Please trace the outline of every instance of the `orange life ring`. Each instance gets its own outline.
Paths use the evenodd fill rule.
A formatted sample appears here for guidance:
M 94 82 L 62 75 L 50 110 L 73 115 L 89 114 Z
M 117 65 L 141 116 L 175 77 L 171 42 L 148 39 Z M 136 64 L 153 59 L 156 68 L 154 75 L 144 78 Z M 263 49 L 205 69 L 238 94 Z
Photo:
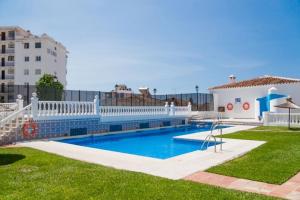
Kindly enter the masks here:
M 226 109 L 230 111 L 233 110 L 233 104 L 232 103 L 228 103 L 226 107 L 228 108 Z
M 249 110 L 250 108 L 250 104 L 247 102 L 246 101 L 243 105 L 243 109 L 245 110 Z
M 30 121 L 25 122 L 22 128 L 23 137 L 26 138 L 34 138 L 36 136 L 37 132 L 37 124 L 32 120 L 28 120 Z

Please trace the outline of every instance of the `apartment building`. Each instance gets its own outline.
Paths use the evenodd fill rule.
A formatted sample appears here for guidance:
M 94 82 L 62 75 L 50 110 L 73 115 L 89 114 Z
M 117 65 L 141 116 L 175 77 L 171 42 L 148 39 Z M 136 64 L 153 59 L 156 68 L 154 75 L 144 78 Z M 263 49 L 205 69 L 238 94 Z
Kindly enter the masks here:
M 0 93 L 0 102 L 8 102 L 8 99 L 15 98 L 11 95 L 7 94 L 6 88 L 11 88 L 8 86 L 19 85 L 35 85 L 41 76 L 46 73 L 55 75 L 60 82 L 66 87 L 67 83 L 66 77 L 67 73 L 67 66 L 68 51 L 63 45 L 46 34 L 39 36 L 35 35 L 28 31 L 16 26 L 0 26 L 0 65 L 1 69 L 0 86 L 1 84 Z

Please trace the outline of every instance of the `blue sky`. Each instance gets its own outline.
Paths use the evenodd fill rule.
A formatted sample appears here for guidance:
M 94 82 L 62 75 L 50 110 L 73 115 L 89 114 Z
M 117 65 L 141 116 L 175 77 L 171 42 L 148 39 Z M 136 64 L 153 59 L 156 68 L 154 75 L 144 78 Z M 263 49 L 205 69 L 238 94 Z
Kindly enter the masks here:
M 17 25 L 30 30 L 36 34 L 47 33 L 65 45 L 69 51 L 68 74 L 68 89 L 111 90 L 115 83 L 124 83 L 136 90 L 140 85 L 158 89 L 158 93 L 167 93 L 194 92 L 195 84 L 199 85 L 200 91 L 205 91 L 209 87 L 227 82 L 228 75 L 235 74 L 239 80 L 267 74 L 300 78 L 300 0 L 294 0 L 191 0 L 75 0 L 53 0 L 49 1 L 31 0 L 0 0 L 0 25 Z

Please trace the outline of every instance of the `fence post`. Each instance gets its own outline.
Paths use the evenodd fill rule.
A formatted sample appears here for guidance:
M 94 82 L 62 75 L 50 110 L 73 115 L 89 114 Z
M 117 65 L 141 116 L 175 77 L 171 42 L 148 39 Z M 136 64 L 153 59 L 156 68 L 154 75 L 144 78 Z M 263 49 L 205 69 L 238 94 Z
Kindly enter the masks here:
M 95 115 L 99 115 L 100 111 L 99 113 L 99 107 L 100 109 L 99 104 L 99 96 L 97 95 L 95 95 L 94 100 L 94 113 Z
M 264 126 L 268 126 L 269 124 L 269 112 L 263 112 L 263 124 Z
M 170 109 L 170 115 L 174 116 L 175 114 L 175 107 L 174 102 L 171 102 Z
M 32 93 L 31 101 L 32 107 L 32 115 L 33 119 L 36 119 L 38 114 L 38 100 L 37 95 L 36 93 Z
M 188 109 L 188 113 L 191 114 L 192 110 L 192 106 L 191 102 L 188 102 L 188 107 L 187 105 Z
M 18 110 L 21 110 L 23 108 L 24 104 L 24 100 L 22 99 L 22 95 L 20 94 L 18 95 L 17 96 L 16 102 L 18 105 Z
M 27 102 L 27 106 L 29 103 L 29 98 L 30 100 L 29 93 L 29 84 L 26 84 L 26 92 L 27 100 L 26 98 Z
M 169 107 L 168 102 L 165 102 L 165 111 L 166 115 L 169 115 Z

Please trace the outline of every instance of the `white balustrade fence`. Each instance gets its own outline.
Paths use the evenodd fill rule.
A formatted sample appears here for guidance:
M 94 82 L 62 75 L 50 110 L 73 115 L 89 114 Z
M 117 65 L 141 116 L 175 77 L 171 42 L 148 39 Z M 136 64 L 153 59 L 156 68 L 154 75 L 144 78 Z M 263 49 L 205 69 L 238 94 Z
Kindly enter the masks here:
M 163 106 L 135 106 L 131 107 L 127 106 L 101 106 L 100 109 L 100 113 L 101 117 L 114 116 L 146 116 L 144 115 L 150 116 L 163 115 L 167 115 L 166 108 Z
M 264 125 L 267 126 L 287 126 L 288 124 L 289 118 L 289 114 L 287 113 L 278 113 L 264 112 L 263 115 Z M 290 118 L 290 124 L 293 125 L 300 126 L 300 113 L 291 113 Z
M 145 119 L 149 119 L 166 117 L 181 116 L 187 117 L 191 115 L 191 103 L 187 106 L 180 107 L 176 107 L 172 101 L 170 107 L 166 101 L 166 106 L 103 106 L 99 106 L 99 99 L 96 95 L 93 102 L 85 102 L 63 101 L 39 101 L 35 92 L 34 94 L 33 92 L 31 100 L 31 115 L 33 119 L 38 120 L 56 119 L 69 118 L 80 118 L 99 117 L 103 120 L 113 120 L 124 120 Z M 23 102 L 22 97 L 20 94 L 15 104 L 10 104 L 5 106 L 13 106 L 16 110 L 10 114 L 23 109 Z
M 191 112 L 191 103 L 187 106 L 183 107 L 175 107 L 173 101 L 169 107 L 168 103 L 164 106 L 103 106 L 99 106 L 99 99 L 96 95 L 93 102 L 85 102 L 63 101 L 39 101 L 35 93 L 31 99 L 32 105 L 32 115 L 34 119 L 39 120 L 52 119 L 69 118 L 74 117 L 78 118 L 93 117 L 101 117 L 102 120 L 106 121 L 123 120 L 146 119 L 161 117 L 184 116 L 189 116 Z
M 0 103 L 0 120 L 3 119 L 8 116 L 15 111 L 18 110 L 18 104 L 16 103 Z
M 94 107 L 94 103 L 92 102 L 81 102 L 61 101 L 38 101 L 38 110 L 37 115 L 38 117 L 49 116 L 74 116 L 83 115 L 81 116 L 90 115 L 95 115 Z
M 189 107 L 187 106 L 182 106 L 180 107 L 175 107 L 175 115 L 178 116 L 187 116 L 191 114 L 191 111 Z

